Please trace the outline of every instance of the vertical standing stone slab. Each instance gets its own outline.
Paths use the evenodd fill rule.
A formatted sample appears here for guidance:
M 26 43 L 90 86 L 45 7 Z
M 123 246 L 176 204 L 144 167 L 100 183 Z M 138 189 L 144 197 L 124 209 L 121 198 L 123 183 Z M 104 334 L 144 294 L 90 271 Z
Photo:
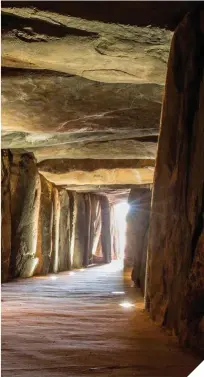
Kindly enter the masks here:
M 11 247 L 11 206 L 10 183 L 10 160 L 11 156 L 9 150 L 2 150 L 1 157 L 1 279 L 3 283 L 8 280 L 10 275 L 9 270 L 10 263 Z
M 100 197 L 96 195 L 91 195 L 92 211 L 92 218 L 91 235 L 92 239 L 91 246 L 91 257 L 93 262 L 94 255 L 99 254 L 99 257 L 101 253 L 100 251 L 100 247 L 101 227 L 101 210 Z M 99 249 L 99 253 L 97 253 L 97 249 Z
M 72 234 L 71 249 L 71 255 L 72 267 L 77 268 L 78 268 L 82 267 L 86 244 L 85 237 L 86 233 L 86 211 L 85 204 L 84 195 L 79 193 L 74 193 L 73 195 L 74 199 L 73 220 Z
M 151 197 L 151 191 L 148 189 L 141 189 L 132 189 L 129 195 L 128 201 L 130 208 L 127 217 L 127 225 L 126 238 L 127 240 L 125 252 L 125 259 L 127 265 L 133 267 L 132 278 L 135 283 L 142 291 L 144 294 L 145 278 L 146 265 L 147 243 L 147 236 L 149 224 L 150 211 Z
M 52 272 L 57 273 L 59 268 L 59 233 L 60 213 L 60 207 L 59 192 L 57 188 L 53 186 L 53 220 L 52 239 L 52 252 L 51 257 L 50 272 Z
M 151 317 L 179 334 L 181 333 L 181 314 L 186 300 L 184 292 L 196 255 L 196 249 L 202 230 L 204 194 L 204 170 L 203 166 L 204 158 L 204 96 L 203 79 L 204 57 L 204 18 L 203 11 L 195 11 L 194 13 L 188 14 L 178 27 L 173 37 L 169 59 L 161 121 L 161 126 L 155 172 L 149 241 L 148 270 L 148 300 L 150 304 Z M 200 317 L 196 319 L 198 323 L 204 313 L 201 307 Z M 192 305 L 200 307 L 200 299 Z M 194 279 L 199 279 L 198 273 Z
M 117 243 L 117 233 L 116 228 L 114 222 L 115 218 L 115 214 L 114 207 L 113 204 L 110 208 L 110 215 L 111 221 L 110 219 L 111 233 L 111 259 L 115 259 L 117 255 L 117 251 L 118 249 L 116 245 Z
M 85 246 L 83 260 L 83 266 L 87 267 L 89 264 L 91 253 L 91 224 L 92 220 L 91 203 L 91 195 L 89 194 L 85 194 L 84 196 L 85 200 L 86 224 L 85 222 L 86 227 L 85 232 Z
M 108 199 L 105 197 L 101 197 L 101 235 L 102 251 L 105 264 L 106 263 L 110 263 L 111 261 L 111 242 L 110 223 L 110 205 Z
M 39 174 L 37 170 L 35 161 L 31 154 L 16 155 L 14 154 L 11 161 L 10 183 L 11 197 L 11 217 L 12 221 L 11 232 L 11 248 L 12 252 L 11 257 L 11 272 L 13 277 L 19 276 L 22 277 L 28 277 L 32 276 L 38 263 L 38 259 L 36 257 L 36 252 L 38 228 L 38 222 L 40 203 L 40 199 L 41 187 Z
M 52 248 L 52 239 L 53 217 L 53 201 L 52 199 L 53 185 L 48 181 L 40 174 L 41 188 L 40 213 L 39 216 L 38 239 L 36 256 L 39 258 L 39 262 L 37 268 L 35 272 L 37 274 L 41 274 L 43 275 L 48 273 L 50 267 Z
M 181 343 L 187 346 L 191 346 L 195 348 L 199 348 L 203 355 L 204 349 L 204 227 L 199 238 L 196 249 L 195 254 L 191 268 L 185 287 L 184 294 L 184 302 L 182 307 L 181 324 L 180 339 Z
M 59 271 L 65 271 L 71 269 L 70 248 L 70 204 L 69 195 L 67 191 L 63 189 L 61 189 L 60 191 L 59 189 L 60 211 L 59 232 Z

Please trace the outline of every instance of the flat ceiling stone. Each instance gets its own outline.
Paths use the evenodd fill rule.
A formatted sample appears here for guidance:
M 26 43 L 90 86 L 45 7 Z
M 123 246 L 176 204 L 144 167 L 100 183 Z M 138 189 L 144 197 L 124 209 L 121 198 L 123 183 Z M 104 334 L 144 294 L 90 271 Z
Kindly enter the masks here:
M 54 159 L 43 161 L 38 164 L 38 168 L 41 174 L 42 174 L 50 181 L 58 185 L 96 185 L 103 185 L 105 181 L 106 185 L 130 184 L 149 184 L 153 182 L 154 164 L 154 160 L 93 160 L 89 159 L 77 160 L 64 159 L 58 160 Z
M 99 188 L 105 184 L 110 188 L 112 197 L 116 186 L 122 185 L 120 196 L 126 196 L 131 185 L 152 185 L 158 138 L 161 108 L 172 30 L 170 23 L 165 24 L 158 20 L 155 24 L 148 21 L 151 17 L 146 6 L 146 12 L 139 4 L 135 14 L 135 23 L 120 24 L 122 7 L 119 3 L 115 8 L 116 22 L 107 24 L 115 19 L 103 19 L 103 12 L 99 22 L 92 11 L 92 17 L 86 17 L 83 6 L 81 15 L 76 12 L 68 2 L 54 6 L 49 2 L 42 2 L 33 6 L 27 2 L 9 6 L 4 2 L 2 13 L 2 148 L 8 148 L 15 152 L 32 152 L 36 158 L 39 170 L 47 179 L 59 186 L 75 189 L 95 191 L 108 194 Z M 178 7 L 171 17 L 181 16 Z M 157 13 L 152 8 L 152 15 Z
M 33 143 L 37 146 L 61 143 L 66 141 L 73 140 L 72 133 L 98 132 L 102 137 L 105 132 L 111 135 L 119 134 L 135 136 L 142 136 L 158 134 L 159 121 L 162 97 L 163 87 L 156 84 L 145 84 L 141 85 L 127 84 L 113 84 L 101 83 L 77 77 L 61 76 L 55 72 L 55 76 L 40 71 L 16 70 L 3 71 L 2 78 L 2 131 L 31 132 L 30 136 L 21 134 L 21 148 Z M 37 132 L 39 137 L 34 136 Z
M 34 153 L 35 156 L 38 162 L 49 159 L 53 159 L 53 155 L 57 159 L 64 159 L 68 158 L 73 159 L 89 159 L 87 158 L 96 159 L 155 159 L 157 150 L 157 143 L 153 142 L 145 141 L 145 142 L 132 139 L 127 140 L 116 140 L 99 142 L 75 143 L 62 145 L 38 148 L 27 148 L 28 151 Z
M 95 171 L 99 169 L 111 170 L 116 169 L 124 169 L 134 168 L 132 169 L 141 168 L 154 167 L 155 165 L 154 160 L 129 160 L 131 159 L 125 160 L 119 160 L 113 159 L 109 160 L 107 159 L 101 160 L 85 159 L 79 160 L 81 159 L 62 159 L 58 160 L 54 159 L 46 160 L 41 162 L 37 165 L 40 170 L 45 172 L 56 173 L 69 173 L 75 171 L 80 171 L 91 172 Z
M 76 75 L 100 82 L 119 83 L 151 83 L 164 84 L 166 66 L 172 34 L 169 30 L 152 27 L 146 27 L 128 26 L 116 24 L 106 24 L 96 21 L 90 21 L 57 13 L 28 8 L 17 8 L 3 8 L 2 13 L 2 65 L 9 67 L 45 69 Z
M 115 169 L 108 169 L 110 170 L 100 169 L 94 170 L 93 172 L 83 171 L 73 171 L 66 173 L 52 173 L 43 171 L 39 169 L 40 173 L 45 176 L 46 179 L 58 185 L 100 185 L 104 183 L 104 181 L 107 185 L 124 184 L 151 184 L 153 181 L 154 168 L 142 168 L 134 169 L 130 168 L 124 169 L 117 168 Z

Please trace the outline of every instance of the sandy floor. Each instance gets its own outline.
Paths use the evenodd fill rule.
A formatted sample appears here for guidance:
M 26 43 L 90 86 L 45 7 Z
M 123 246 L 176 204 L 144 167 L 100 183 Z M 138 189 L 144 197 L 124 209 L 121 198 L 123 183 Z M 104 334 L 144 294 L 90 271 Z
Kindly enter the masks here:
M 180 350 L 175 339 L 166 335 L 151 321 L 143 310 L 143 304 L 140 296 L 131 285 L 129 278 L 125 277 L 118 264 L 114 261 L 111 265 L 90 268 L 84 271 L 78 271 L 72 276 L 68 272 L 59 274 L 56 280 L 52 279 L 53 275 L 11 282 L 2 286 L 2 377 L 29 377 L 96 376 L 126 377 L 135 376 L 170 376 L 179 377 L 186 376 L 201 362 L 188 352 Z M 136 306 L 132 308 L 125 309 L 118 304 L 125 300 L 133 302 Z M 124 291 L 125 295 L 114 295 L 113 291 Z

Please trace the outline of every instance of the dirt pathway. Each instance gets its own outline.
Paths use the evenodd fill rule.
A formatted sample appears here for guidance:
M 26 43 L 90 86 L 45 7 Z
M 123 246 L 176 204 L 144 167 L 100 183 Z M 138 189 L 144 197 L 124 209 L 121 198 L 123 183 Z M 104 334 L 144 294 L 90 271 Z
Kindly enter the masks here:
M 143 309 L 143 302 L 140 296 L 131 285 L 130 279 L 124 275 L 118 263 L 114 262 L 109 265 L 91 268 L 84 271 L 76 271 L 73 275 L 68 272 L 60 274 L 15 281 L 2 286 L 2 377 L 38 377 L 93 376 L 120 377 L 143 376 L 154 377 L 164 376 L 179 377 L 186 376 L 201 362 L 188 352 L 180 350 L 175 339 L 166 335 L 151 321 Z M 129 308 L 120 307 L 120 303 L 125 301 L 132 302 L 136 306 Z M 118 294 L 112 292 L 125 292 Z

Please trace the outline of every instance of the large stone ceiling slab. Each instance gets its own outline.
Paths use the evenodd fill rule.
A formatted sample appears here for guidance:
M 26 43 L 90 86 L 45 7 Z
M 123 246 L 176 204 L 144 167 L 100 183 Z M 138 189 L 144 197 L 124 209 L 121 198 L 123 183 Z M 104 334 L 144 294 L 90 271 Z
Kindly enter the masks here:
M 53 152 L 56 158 L 155 158 L 156 153 L 162 95 L 163 86 L 156 84 L 115 84 L 101 83 L 76 76 L 72 77 L 60 75 L 56 73 L 22 70 L 3 70 L 2 81 L 2 148 L 20 148 L 33 152 L 38 160 L 53 158 Z
M 141 85 L 127 84 L 109 84 L 92 81 L 75 76 L 75 77 L 60 76 L 59 74 L 51 75 L 50 73 L 9 70 L 5 74 L 3 69 L 2 80 L 2 131 L 29 132 L 33 133 L 33 142 L 40 138 L 41 133 L 47 133 L 47 142 L 43 144 L 38 143 L 37 146 L 53 144 L 58 140 L 62 142 L 65 141 L 66 133 L 81 132 L 107 132 L 116 134 L 120 134 L 130 132 L 132 136 L 142 136 L 158 134 L 158 127 L 162 97 L 162 86 L 155 84 L 145 84 Z M 30 138 L 25 135 L 24 142 L 32 143 L 32 134 Z M 39 138 L 35 138 L 35 133 L 39 134 Z M 62 133 L 63 135 L 55 135 Z
M 9 67 L 47 69 L 81 76 L 90 79 L 104 82 L 143 83 L 154 83 L 163 84 L 164 80 L 172 33 L 168 30 L 151 27 L 141 27 L 110 24 L 94 21 L 89 21 L 52 12 L 46 12 L 30 8 L 3 8 L 2 13 L 2 65 Z
M 97 160 L 85 159 L 81 160 L 71 159 L 51 159 L 53 160 L 48 160 L 38 163 L 38 169 L 48 180 L 58 185 L 64 186 L 85 185 L 83 186 L 90 185 L 100 186 L 105 184 L 108 185 L 120 185 L 149 184 L 153 182 L 154 160 L 103 160 Z
M 112 185 L 119 184 L 123 185 L 132 184 L 149 184 L 153 182 L 154 169 L 143 168 L 139 169 L 133 169 L 113 169 L 109 170 L 99 169 L 93 172 L 75 171 L 67 173 L 54 173 L 46 172 L 39 170 L 45 177 L 49 181 L 54 183 L 57 185 L 92 185 L 103 185 L 105 181 L 106 185 Z
M 27 150 L 34 153 L 37 160 L 39 162 L 46 159 L 51 159 L 54 157 L 60 159 L 68 158 L 73 159 L 86 159 L 90 158 L 95 159 L 155 159 L 157 150 L 157 142 L 141 141 L 131 139 L 129 140 L 117 140 L 100 142 L 80 143 L 69 144 L 58 146 L 54 146 L 38 148 L 27 148 Z
M 92 171 L 76 169 L 68 172 L 62 171 L 57 163 L 63 159 L 125 160 L 148 159 L 153 161 L 156 156 L 162 98 L 172 31 L 160 27 L 134 26 L 106 23 L 74 17 L 58 12 L 27 7 L 4 7 L 2 13 L 2 148 L 10 148 L 13 152 L 33 152 L 38 163 L 55 158 L 57 170 L 41 169 L 44 175 L 50 180 L 60 185 L 100 185 L 104 182 L 111 185 L 120 184 L 148 184 L 152 182 L 154 170 L 146 166 L 127 166 L 123 170 L 121 166 L 109 167 L 97 165 Z

